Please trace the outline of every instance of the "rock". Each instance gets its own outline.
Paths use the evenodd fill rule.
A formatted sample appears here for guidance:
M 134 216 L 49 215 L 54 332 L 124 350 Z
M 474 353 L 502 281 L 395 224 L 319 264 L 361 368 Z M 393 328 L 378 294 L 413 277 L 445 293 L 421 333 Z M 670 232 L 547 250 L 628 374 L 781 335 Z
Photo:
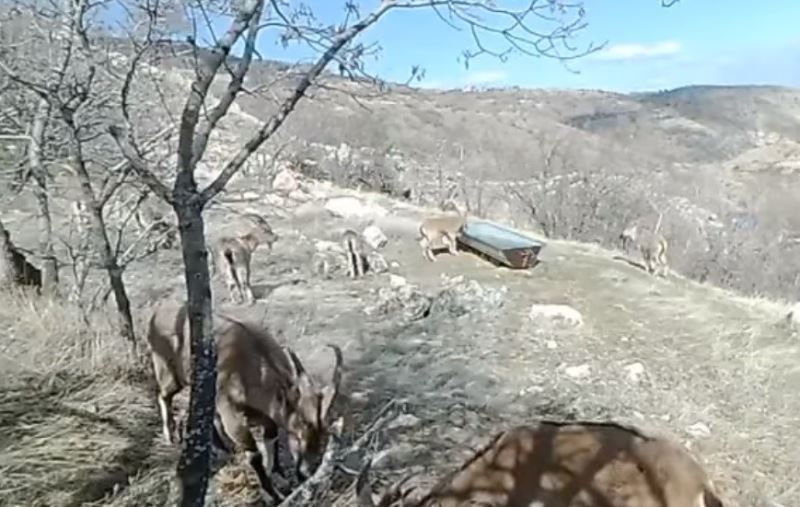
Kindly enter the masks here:
M 298 189 L 293 190 L 288 193 L 288 197 L 296 201 L 301 202 L 305 202 L 310 201 L 311 197 L 308 193 L 303 190 L 298 188 Z
M 316 240 L 314 243 L 315 249 L 319 252 L 326 252 L 339 253 L 344 254 L 344 249 L 339 243 L 331 241 L 325 240 Z
M 412 414 L 401 414 L 395 419 L 387 425 L 387 429 L 391 429 L 412 428 L 418 426 L 422 420 Z
M 266 203 L 272 206 L 283 208 L 286 204 L 285 198 L 275 194 L 267 194 L 263 199 L 265 203 Z
M 338 163 L 343 164 L 349 162 L 351 158 L 352 152 L 350 146 L 345 143 L 341 143 L 336 151 L 335 157 Z
M 273 190 L 280 192 L 287 193 L 287 194 L 298 189 L 299 187 L 299 181 L 293 170 L 287 169 L 283 169 L 277 173 L 273 180 L 272 185 Z
M 641 379 L 644 374 L 645 370 L 643 365 L 639 362 L 635 362 L 624 367 L 626 371 L 628 380 L 634 383 L 638 383 Z
M 386 216 L 387 210 L 379 205 L 373 204 L 369 205 L 365 203 L 360 199 L 350 196 L 345 196 L 331 198 L 325 203 L 324 208 L 333 215 L 342 218 L 361 218 L 371 216 Z
M 581 364 L 581 365 L 566 367 L 564 371 L 566 375 L 574 379 L 581 379 L 585 378 L 589 376 L 591 371 L 590 369 L 590 365 L 586 364 Z
M 325 279 L 331 279 L 334 275 L 344 271 L 346 268 L 346 260 L 343 254 L 330 251 L 322 251 L 320 252 L 316 252 L 312 257 L 312 272 L 317 275 Z
M 398 467 L 402 464 L 411 462 L 415 457 L 419 456 L 421 452 L 424 452 L 422 446 L 417 446 L 407 443 L 400 443 L 375 454 L 372 464 L 375 469 L 393 469 Z
M 369 270 L 373 273 L 378 274 L 387 272 L 389 269 L 389 265 L 384 256 L 377 252 L 372 251 L 367 256 L 367 265 L 369 266 Z
M 379 249 L 384 247 L 388 241 L 387 237 L 380 228 L 374 225 L 368 225 L 362 233 L 363 238 L 368 245 L 374 249 Z
M 551 350 L 553 350 L 557 348 L 558 346 L 557 342 L 554 340 L 547 340 L 546 345 L 547 348 Z
M 575 309 L 567 305 L 559 304 L 532 304 L 529 314 L 529 318 L 534 321 L 541 321 L 545 320 L 553 323 L 565 325 L 573 327 L 579 327 L 583 325 L 583 319 L 581 314 Z
M 686 432 L 692 436 L 696 438 L 702 438 L 707 437 L 711 435 L 711 431 L 709 427 L 705 424 L 701 422 L 698 422 L 686 428 Z
M 389 277 L 389 283 L 390 287 L 395 288 L 399 288 L 403 286 L 407 285 L 407 280 L 403 277 L 398 275 L 390 274 Z

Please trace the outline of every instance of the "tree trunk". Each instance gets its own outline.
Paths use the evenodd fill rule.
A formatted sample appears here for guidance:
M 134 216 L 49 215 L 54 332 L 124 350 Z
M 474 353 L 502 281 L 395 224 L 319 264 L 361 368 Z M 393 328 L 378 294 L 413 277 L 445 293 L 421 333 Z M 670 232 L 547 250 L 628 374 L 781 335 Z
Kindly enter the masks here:
M 130 304 L 123 278 L 123 270 L 118 263 L 109 240 L 102 215 L 102 211 L 96 201 L 91 201 L 89 208 L 92 225 L 91 230 L 93 249 L 100 257 L 100 263 L 107 272 L 109 283 L 114 294 L 117 308 L 119 331 L 122 338 L 128 343 L 132 357 L 136 357 L 137 351 L 137 344 L 135 336 Z
M 70 144 L 70 156 L 73 168 L 78 180 L 83 200 L 88 207 L 90 226 L 90 233 L 93 252 L 98 255 L 100 264 L 107 272 L 110 286 L 114 292 L 118 315 L 120 336 L 129 344 L 132 357 L 136 357 L 137 347 L 130 305 L 123 278 L 123 270 L 119 265 L 107 233 L 102 212 L 102 207 L 94 193 L 89 173 L 84 162 L 80 141 L 77 137 L 74 125 L 68 123 L 71 128 L 73 138 Z
M 203 507 L 210 476 L 211 439 L 212 435 L 216 393 L 216 348 L 213 335 L 212 306 L 209 272 L 202 214 L 203 204 L 196 192 L 189 191 L 189 197 L 175 198 L 175 210 L 179 221 L 188 298 L 188 314 L 190 326 L 192 367 L 190 400 L 185 443 L 177 469 L 180 488 L 179 505 L 183 507 Z M 181 185 L 180 176 L 176 186 L 176 194 Z
M 36 184 L 34 188 L 34 193 L 38 206 L 39 254 L 42 260 L 41 272 L 42 276 L 42 294 L 50 296 L 57 295 L 58 285 L 58 269 L 53 247 L 52 232 L 52 224 L 47 186 L 47 174 L 43 163 L 42 148 L 44 144 L 44 138 L 52 107 L 47 99 L 41 98 L 37 106 L 31 131 L 31 137 L 29 157 L 29 165 Z

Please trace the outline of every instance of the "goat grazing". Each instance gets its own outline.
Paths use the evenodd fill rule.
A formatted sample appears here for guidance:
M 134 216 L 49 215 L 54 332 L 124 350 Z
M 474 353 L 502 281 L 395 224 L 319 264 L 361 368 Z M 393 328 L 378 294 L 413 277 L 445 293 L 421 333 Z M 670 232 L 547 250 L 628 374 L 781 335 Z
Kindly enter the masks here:
M 355 231 L 351 229 L 346 229 L 342 236 L 342 245 L 345 251 L 347 258 L 347 262 L 348 276 L 353 278 L 364 276 L 365 271 L 364 260 L 364 244 L 359 234 Z
M 612 423 L 542 421 L 535 425 L 517 427 L 500 433 L 457 470 L 438 482 L 430 491 L 414 501 L 405 501 L 410 491 L 401 492 L 402 480 L 382 495 L 376 506 L 387 507 L 402 499 L 406 507 L 462 507 L 478 505 L 500 507 L 723 507 L 702 467 L 689 452 L 678 443 L 664 438 L 646 436 L 637 429 Z M 368 462 L 357 479 L 356 488 L 359 507 L 376 507 L 366 476 L 370 466 Z
M 280 238 L 271 228 L 265 219 L 252 213 L 242 215 L 251 223 L 251 227 L 244 232 L 233 236 L 222 236 L 215 241 L 212 247 L 212 270 L 215 275 L 221 268 L 232 302 L 252 304 L 255 300 L 250 282 L 251 270 L 251 261 L 253 253 L 260 244 L 266 243 L 271 252 L 273 243 Z
M 447 201 L 455 210 L 457 214 L 437 215 L 424 218 L 420 224 L 419 229 L 419 244 L 423 251 L 424 257 L 432 262 L 436 260 L 433 250 L 435 246 L 441 245 L 447 248 L 451 255 L 458 255 L 457 248 L 457 239 L 466 224 L 466 214 L 461 211 L 452 201 Z M 444 212 L 445 205 L 441 208 Z
M 276 449 L 279 427 L 287 432 L 290 453 L 295 463 L 295 471 L 301 479 L 306 478 L 312 465 L 321 458 L 328 429 L 327 416 L 338 392 L 341 379 L 342 354 L 339 347 L 330 344 L 335 356 L 335 364 L 331 382 L 320 386 L 308 375 L 297 355 L 289 349 L 280 346 L 266 329 L 259 329 L 222 314 L 215 314 L 215 341 L 217 345 L 217 431 L 237 448 L 245 451 L 250 465 L 256 473 L 263 491 L 277 501 L 282 497 L 270 480 L 270 474 L 278 469 Z M 169 443 L 173 442 L 174 421 L 171 406 L 173 397 L 189 384 L 190 360 L 189 328 L 186 303 L 180 304 L 169 301 L 156 306 L 150 319 L 147 340 L 150 345 L 155 376 L 158 387 L 158 402 L 162 418 L 164 439 Z M 254 426 L 263 427 L 265 441 L 255 439 L 252 432 Z

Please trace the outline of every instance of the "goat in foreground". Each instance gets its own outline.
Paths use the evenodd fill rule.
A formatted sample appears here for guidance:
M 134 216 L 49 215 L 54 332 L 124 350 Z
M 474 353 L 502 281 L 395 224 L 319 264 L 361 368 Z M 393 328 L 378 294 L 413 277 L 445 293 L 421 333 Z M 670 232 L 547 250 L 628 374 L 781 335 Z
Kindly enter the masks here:
M 451 200 L 441 207 L 443 211 L 448 204 L 455 209 L 456 214 L 439 215 L 424 218 L 420 224 L 419 229 L 419 244 L 423 251 L 424 257 L 432 262 L 436 260 L 433 250 L 435 246 L 442 245 L 447 248 L 451 255 L 458 255 L 457 246 L 457 239 L 466 224 L 466 214 L 461 211 Z
M 216 405 L 217 431 L 237 448 L 245 451 L 249 463 L 256 473 L 263 491 L 277 501 L 282 497 L 270 480 L 270 474 L 280 468 L 276 463 L 276 447 L 279 427 L 285 429 L 298 478 L 308 477 L 310 466 L 320 460 L 328 430 L 327 417 L 339 389 L 341 378 L 342 351 L 336 345 L 328 345 L 334 350 L 335 364 L 331 382 L 319 386 L 307 373 L 300 360 L 294 352 L 279 345 L 266 329 L 259 329 L 221 314 L 215 314 L 215 339 L 217 346 L 217 401 Z M 190 360 L 189 328 L 186 303 L 180 304 L 170 301 L 157 306 L 150 319 L 147 339 L 150 344 L 154 371 L 159 390 L 158 399 L 165 441 L 172 444 L 175 425 L 171 406 L 173 397 L 189 384 Z M 252 427 L 263 427 L 265 441 L 254 439 Z
M 498 434 L 472 458 L 437 484 L 426 494 L 415 501 L 405 501 L 409 491 L 401 492 L 401 486 L 408 477 L 397 483 L 384 494 L 376 504 L 372 497 L 367 479 L 369 463 L 364 467 L 356 483 L 359 507 L 388 507 L 400 499 L 406 507 L 462 507 L 479 505 L 501 507 L 723 507 L 702 467 L 682 445 L 669 439 L 646 436 L 636 429 L 612 423 L 542 421 L 536 425 L 520 426 Z
M 347 263 L 348 275 L 352 278 L 359 277 L 363 277 L 365 272 L 364 257 L 364 244 L 359 234 L 355 231 L 351 229 L 346 229 L 342 235 L 342 245 L 345 251 L 347 258 Z
M 251 223 L 251 227 L 244 232 L 237 235 L 219 237 L 212 246 L 212 271 L 215 275 L 221 268 L 232 302 L 252 304 L 255 300 L 250 283 L 252 255 L 260 244 L 266 243 L 270 252 L 275 241 L 279 240 L 279 236 L 273 231 L 265 219 L 253 213 L 249 213 L 242 215 Z

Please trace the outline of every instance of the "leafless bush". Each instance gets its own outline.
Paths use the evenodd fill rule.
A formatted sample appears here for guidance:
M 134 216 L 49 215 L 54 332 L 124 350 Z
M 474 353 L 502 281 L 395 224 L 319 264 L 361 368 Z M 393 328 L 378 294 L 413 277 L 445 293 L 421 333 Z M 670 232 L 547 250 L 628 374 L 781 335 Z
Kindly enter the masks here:
M 291 165 L 299 172 L 307 177 L 323 181 L 330 181 L 338 186 L 386 194 L 398 198 L 409 198 L 411 193 L 401 178 L 401 169 L 396 160 L 392 159 L 388 153 L 377 154 L 373 156 L 355 155 L 350 155 L 342 157 L 326 155 L 318 150 L 306 150 L 296 155 Z
M 533 159 L 530 179 L 506 184 L 506 190 L 545 236 L 590 241 L 613 244 L 621 231 L 630 219 L 642 214 L 640 210 L 651 211 L 640 194 L 645 191 L 633 188 L 631 175 L 614 173 L 606 168 L 579 167 L 570 159 L 568 143 L 564 140 L 551 142 L 540 136 L 538 143 L 540 156 Z

